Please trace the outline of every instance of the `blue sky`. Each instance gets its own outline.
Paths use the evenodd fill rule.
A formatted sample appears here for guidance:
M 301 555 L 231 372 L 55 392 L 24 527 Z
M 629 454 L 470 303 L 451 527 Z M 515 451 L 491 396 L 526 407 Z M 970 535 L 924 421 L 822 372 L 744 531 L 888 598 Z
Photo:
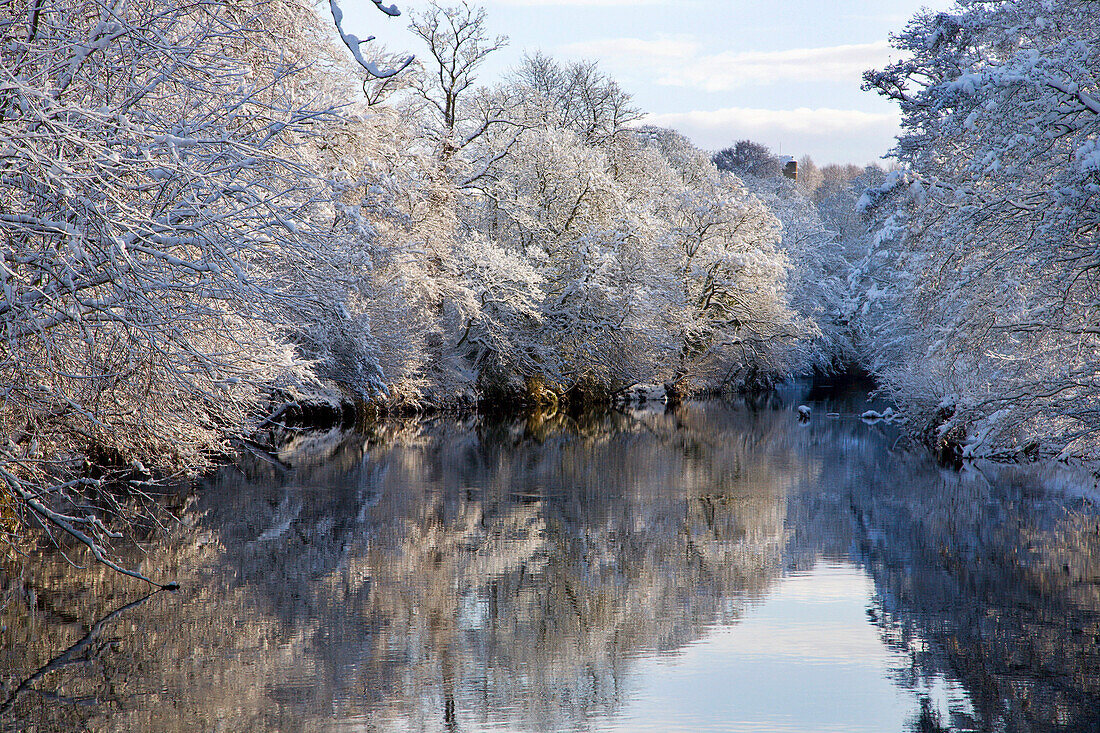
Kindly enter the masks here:
M 888 36 L 922 7 L 947 9 L 949 0 L 679 0 L 486 0 L 489 32 L 510 36 L 511 43 L 485 65 L 480 80 L 491 84 L 530 51 L 541 50 L 559 59 L 592 59 L 626 88 L 653 123 L 679 129 L 703 148 L 715 150 L 743 138 L 754 139 L 795 158 L 808 153 L 820 164 L 839 162 L 863 164 L 876 160 L 888 150 L 898 129 L 896 107 L 859 88 L 863 69 L 881 66 L 897 54 L 888 47 Z M 390 49 L 424 55 L 407 29 L 407 18 L 388 19 L 367 0 L 342 0 L 347 29 L 360 36 L 375 35 Z M 395 0 L 405 14 L 426 8 L 425 0 Z

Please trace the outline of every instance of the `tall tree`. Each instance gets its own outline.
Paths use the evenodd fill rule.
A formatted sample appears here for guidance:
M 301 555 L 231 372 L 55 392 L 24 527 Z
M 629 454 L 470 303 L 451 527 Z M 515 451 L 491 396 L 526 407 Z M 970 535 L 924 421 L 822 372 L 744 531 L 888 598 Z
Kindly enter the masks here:
M 490 36 L 486 26 L 486 12 L 484 8 L 473 6 L 466 0 L 455 6 L 441 5 L 432 0 L 425 11 L 413 15 L 410 28 L 426 45 L 431 59 L 421 73 L 414 78 L 413 89 L 437 116 L 442 132 L 445 158 L 469 142 L 469 137 L 459 139 L 458 126 L 465 112 L 461 107 L 467 94 L 474 88 L 477 71 L 488 55 L 506 46 L 509 39 L 504 35 Z M 469 134 L 480 135 L 485 130 L 475 130 Z M 491 112 L 485 124 L 492 125 Z
M 740 175 L 750 175 L 760 178 L 767 178 L 779 176 L 782 172 L 782 168 L 779 158 L 765 145 L 749 140 L 740 140 L 731 147 L 723 149 L 714 155 L 713 162 L 721 170 L 730 172 Z

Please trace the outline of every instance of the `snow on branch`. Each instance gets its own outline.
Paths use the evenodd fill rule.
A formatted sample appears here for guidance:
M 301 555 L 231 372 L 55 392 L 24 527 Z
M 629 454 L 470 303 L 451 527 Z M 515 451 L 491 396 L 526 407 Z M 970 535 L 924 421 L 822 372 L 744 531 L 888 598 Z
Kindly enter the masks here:
M 367 59 L 363 56 L 361 47 L 365 44 L 375 40 L 375 36 L 369 36 L 364 39 L 346 31 L 343 26 L 343 12 L 336 0 L 330 0 L 329 5 L 337 29 L 343 42 L 350 50 L 357 63 L 365 69 L 373 76 L 380 79 L 390 78 L 398 74 L 411 64 L 415 57 L 410 55 L 401 62 L 397 67 L 386 69 Z M 396 5 L 384 5 L 382 0 L 372 0 L 379 10 L 391 17 L 399 16 L 400 12 Z
M 373 1 L 379 10 L 392 17 L 396 17 L 400 15 L 400 12 L 396 5 L 384 5 L 382 0 L 373 0 Z

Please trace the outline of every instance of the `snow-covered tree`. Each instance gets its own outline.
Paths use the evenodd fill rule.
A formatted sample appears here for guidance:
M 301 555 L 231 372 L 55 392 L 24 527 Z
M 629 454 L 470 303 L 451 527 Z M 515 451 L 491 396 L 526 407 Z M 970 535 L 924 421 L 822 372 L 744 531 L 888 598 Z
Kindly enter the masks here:
M 793 347 L 812 325 L 799 319 L 789 307 L 786 288 L 789 260 L 779 246 L 781 226 L 771 211 L 758 200 L 735 175 L 719 172 L 707 157 L 678 132 L 644 127 L 639 134 L 663 156 L 672 174 L 672 183 L 659 183 L 667 195 L 650 194 L 658 204 L 657 213 L 660 228 L 666 231 L 667 242 L 658 248 L 675 253 L 671 268 L 676 273 L 677 307 L 672 312 L 678 316 L 674 333 L 678 351 L 673 379 L 683 389 L 704 386 L 756 386 L 790 373 L 795 366 Z
M 539 377 L 564 389 L 579 385 L 608 388 L 632 381 L 628 366 L 636 355 L 627 343 L 635 287 L 631 286 L 647 268 L 636 269 L 626 258 L 637 235 L 633 212 L 622 209 L 624 191 L 613 176 L 608 151 L 585 144 L 577 134 L 565 128 L 530 130 L 500 164 L 500 168 L 475 199 L 477 219 L 468 219 L 472 228 L 531 265 L 543 281 L 537 328 L 528 332 L 529 350 L 540 354 L 541 374 L 514 374 L 514 378 Z
M 515 82 L 527 100 L 528 110 L 533 119 L 548 120 L 552 125 L 571 130 L 582 137 L 586 143 L 599 144 L 624 131 L 629 124 L 640 119 L 642 115 L 633 103 L 631 96 L 612 79 L 598 69 L 594 62 L 573 62 L 564 65 L 540 52 L 526 57 L 514 74 Z
M 818 203 L 825 197 L 834 193 L 839 190 L 847 188 L 852 181 L 863 173 L 863 169 L 851 164 L 829 164 L 820 169 L 821 180 L 814 190 L 813 197 Z
M 842 327 L 846 341 L 852 347 L 847 364 L 873 370 L 874 362 L 882 355 L 872 347 L 869 333 L 878 330 L 879 326 L 889 328 L 893 317 L 892 303 L 881 298 L 888 291 L 898 293 L 901 282 L 896 276 L 895 260 L 883 246 L 878 227 L 867 215 L 860 203 L 868 189 L 881 186 L 887 174 L 875 164 L 866 167 L 860 175 L 850 179 L 851 170 L 829 165 L 828 179 L 814 191 L 821 222 L 833 236 L 832 244 L 826 249 L 833 273 L 844 273 L 845 284 L 840 282 L 841 299 L 839 311 L 834 313 L 835 323 Z
M 343 304 L 329 290 L 342 276 L 332 265 L 326 232 L 314 226 L 329 194 L 296 150 L 334 117 L 325 100 L 312 98 L 302 86 L 291 37 L 309 41 L 313 11 L 294 2 L 197 2 L 184 5 L 158 0 L 33 0 L 0 20 L 0 234 L 2 241 L 0 317 L 0 473 L 30 520 L 53 524 L 93 544 L 106 530 L 89 516 L 57 513 L 67 497 L 76 505 L 86 480 L 66 472 L 83 458 L 145 471 L 202 466 L 209 454 L 256 427 L 271 389 L 311 377 L 294 344 L 302 322 L 344 321 Z M 362 392 L 379 385 L 371 345 L 354 332 Z
M 502 148 L 491 133 L 465 148 L 459 158 L 478 162 L 476 176 L 468 177 L 462 207 L 469 240 L 498 248 L 537 277 L 523 276 L 524 288 L 510 290 L 515 303 L 538 302 L 538 316 L 512 322 L 523 329 L 498 342 L 508 353 L 480 344 L 470 360 L 495 367 L 491 383 L 512 388 L 535 379 L 557 391 L 581 390 L 603 392 L 654 379 L 682 382 L 684 387 L 728 383 L 742 384 L 790 370 L 789 349 L 801 327 L 786 306 L 782 289 L 787 262 L 775 248 L 776 222 L 734 177 L 724 176 L 683 137 L 664 131 L 627 132 L 625 125 L 637 117 L 628 95 L 590 64 L 561 65 L 543 55 L 528 58 L 507 84 L 489 93 L 511 98 L 514 123 Z
M 809 155 L 805 155 L 797 162 L 797 176 L 796 181 L 800 189 L 806 197 L 813 198 L 817 190 L 824 183 L 824 175 Z
M 800 185 L 784 177 L 761 179 L 745 175 L 745 184 L 780 221 L 782 228 L 780 246 L 791 263 L 787 284 L 791 308 L 816 328 L 805 333 L 800 342 L 801 358 L 794 368 L 801 374 L 815 369 L 827 372 L 846 368 L 857 361 L 849 327 L 849 276 L 852 265 L 845 256 L 844 245 L 837 232 L 827 224 L 812 201 L 805 196 Z
M 879 249 L 908 279 L 896 322 L 881 337 L 896 349 L 880 370 L 887 384 L 903 397 L 910 395 L 916 418 L 940 439 L 964 439 L 968 453 L 1039 449 L 1056 453 L 1096 453 L 1100 432 L 1097 247 L 1100 158 L 1100 64 L 1096 41 L 1100 26 L 1100 6 L 1078 0 L 962 1 L 948 13 L 921 12 L 894 41 L 908 58 L 866 75 L 866 85 L 900 104 L 905 128 L 894 153 L 905 169 L 888 177 L 882 193 L 867 200 L 872 205 L 885 198 Z
M 853 265 L 865 255 L 869 234 L 870 224 L 859 204 L 868 189 L 878 187 L 884 180 L 887 173 L 878 165 L 870 165 L 863 169 L 857 176 L 824 182 L 812 194 L 825 225 L 836 234 L 843 256 Z
M 433 399 L 475 387 L 482 393 L 523 390 L 535 382 L 559 393 L 572 390 L 607 392 L 640 380 L 667 379 L 693 384 L 748 381 L 790 370 L 790 345 L 800 331 L 782 296 L 786 260 L 775 248 L 774 218 L 732 178 L 724 178 L 686 140 L 679 151 L 659 151 L 626 130 L 640 116 L 629 95 L 591 63 L 561 64 L 541 53 L 527 58 L 508 79 L 493 86 L 478 86 L 476 73 L 484 58 L 506 42 L 489 34 L 485 12 L 469 5 L 432 6 L 413 17 L 412 30 L 429 49 L 422 64 L 411 68 L 414 93 L 401 104 L 421 126 L 422 140 L 404 139 L 403 150 L 429 149 L 438 163 L 437 174 L 414 162 L 421 183 L 409 179 L 403 187 L 423 188 L 423 177 L 436 178 L 436 223 L 419 230 L 428 238 L 409 248 L 410 231 L 387 234 L 384 250 L 403 253 L 379 283 L 409 282 L 420 295 L 405 298 L 399 321 L 419 324 L 411 330 L 432 335 L 403 351 L 410 361 L 396 372 L 386 369 L 389 385 L 417 385 L 412 393 Z M 435 365 L 432 375 L 418 368 L 427 340 L 439 347 L 423 363 Z M 680 236 L 705 240 L 704 247 L 670 239 Z M 390 323 L 383 312 L 371 322 Z M 383 330 L 375 328 L 384 355 Z

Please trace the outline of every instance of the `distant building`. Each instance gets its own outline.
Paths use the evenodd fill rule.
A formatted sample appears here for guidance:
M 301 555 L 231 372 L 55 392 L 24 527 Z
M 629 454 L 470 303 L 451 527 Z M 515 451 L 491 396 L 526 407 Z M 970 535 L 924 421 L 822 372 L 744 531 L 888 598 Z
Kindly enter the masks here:
M 797 180 L 797 161 L 793 158 L 789 156 L 780 156 L 780 163 L 782 167 L 783 176 L 791 180 Z

